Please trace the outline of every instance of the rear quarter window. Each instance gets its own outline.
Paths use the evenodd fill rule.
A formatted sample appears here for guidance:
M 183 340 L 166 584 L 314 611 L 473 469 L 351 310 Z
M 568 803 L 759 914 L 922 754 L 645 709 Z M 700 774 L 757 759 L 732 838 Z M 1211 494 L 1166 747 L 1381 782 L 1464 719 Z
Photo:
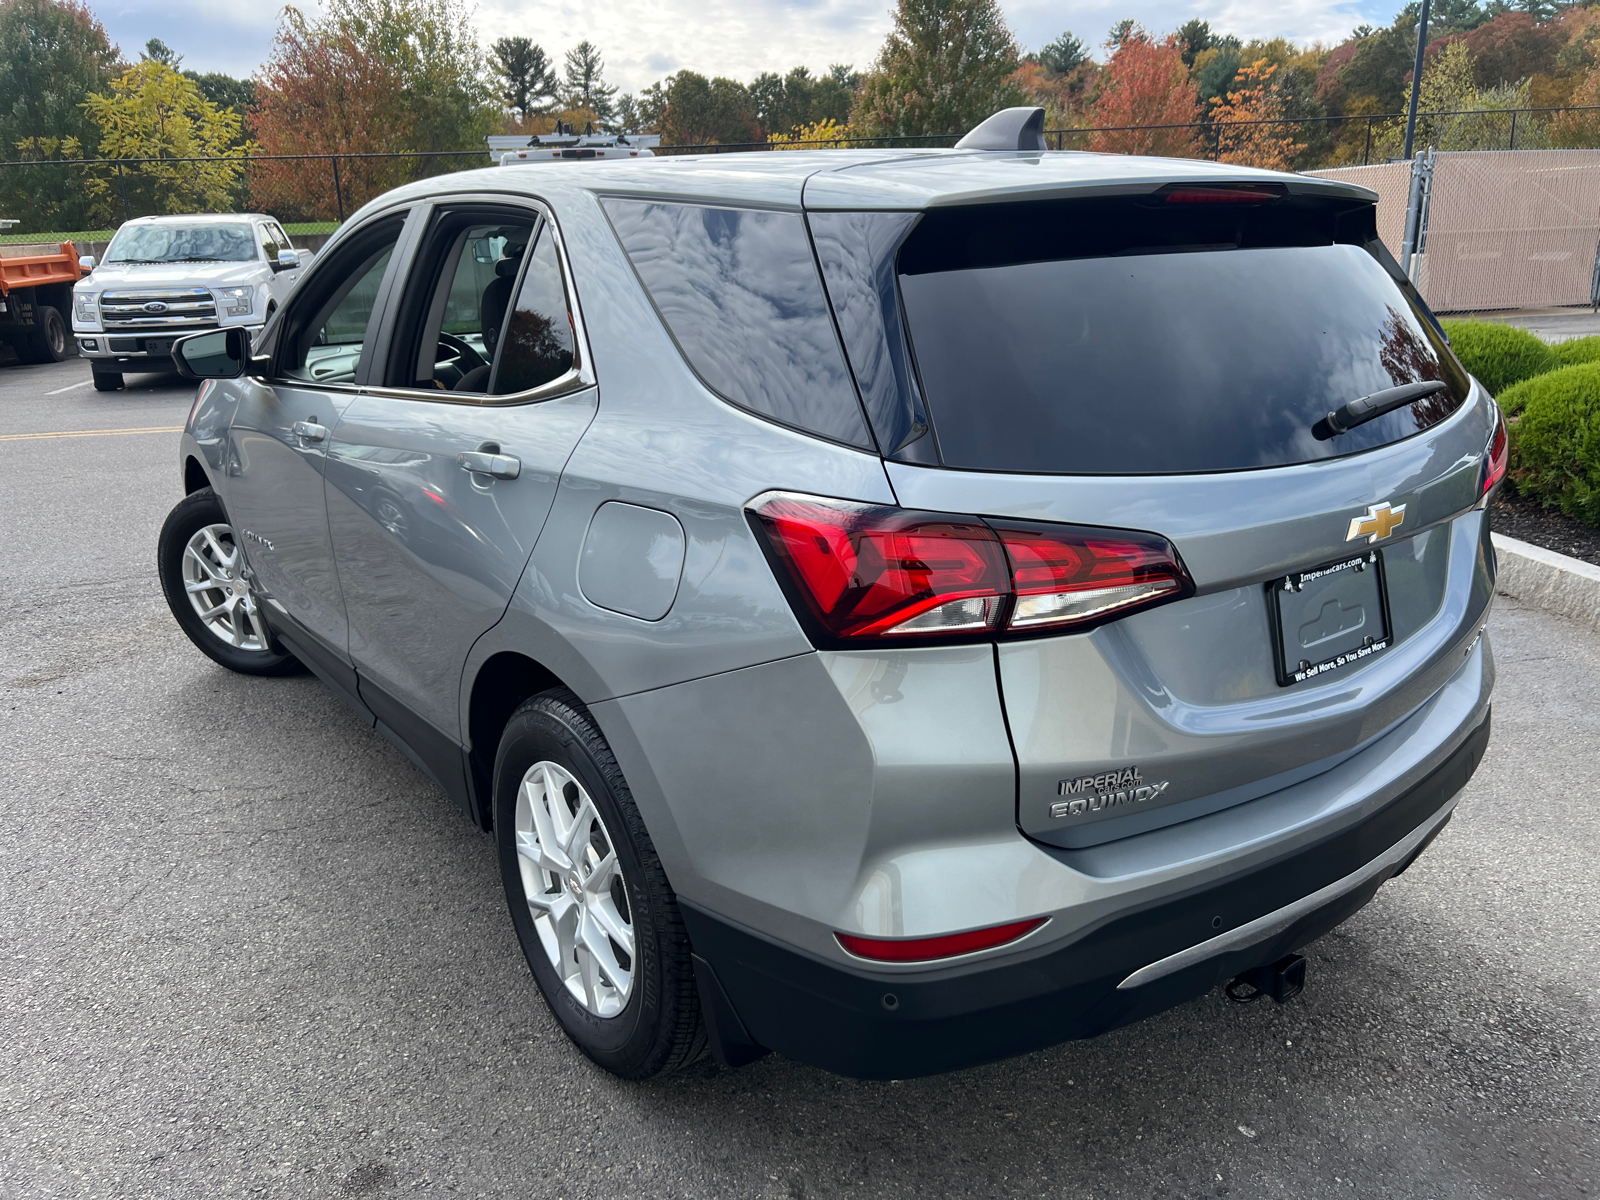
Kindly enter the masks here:
M 802 217 L 797 213 L 614 199 L 604 200 L 604 208 L 637 274 L 690 366 L 707 386 L 728 401 L 772 420 L 856 447 L 872 449 L 874 445 L 838 341 Z

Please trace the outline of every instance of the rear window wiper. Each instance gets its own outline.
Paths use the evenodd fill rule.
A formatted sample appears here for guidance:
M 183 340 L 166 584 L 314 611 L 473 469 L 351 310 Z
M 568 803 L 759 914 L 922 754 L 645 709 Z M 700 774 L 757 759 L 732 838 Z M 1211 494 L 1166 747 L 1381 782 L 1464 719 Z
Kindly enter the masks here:
M 1353 428 L 1422 399 L 1447 390 L 1448 384 L 1440 379 L 1403 385 L 1379 391 L 1351 401 L 1328 413 L 1313 426 L 1312 433 L 1316 439 L 1326 441 Z

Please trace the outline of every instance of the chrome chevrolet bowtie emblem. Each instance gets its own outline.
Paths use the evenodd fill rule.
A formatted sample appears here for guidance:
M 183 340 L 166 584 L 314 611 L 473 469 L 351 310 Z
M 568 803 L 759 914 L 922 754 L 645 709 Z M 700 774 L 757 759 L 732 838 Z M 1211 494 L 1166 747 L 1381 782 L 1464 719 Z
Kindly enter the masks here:
M 1369 506 L 1365 515 L 1351 518 L 1346 540 L 1351 541 L 1366 535 L 1369 544 L 1375 543 L 1389 536 L 1393 530 L 1403 523 L 1406 506 L 1391 507 L 1388 501 L 1380 504 Z

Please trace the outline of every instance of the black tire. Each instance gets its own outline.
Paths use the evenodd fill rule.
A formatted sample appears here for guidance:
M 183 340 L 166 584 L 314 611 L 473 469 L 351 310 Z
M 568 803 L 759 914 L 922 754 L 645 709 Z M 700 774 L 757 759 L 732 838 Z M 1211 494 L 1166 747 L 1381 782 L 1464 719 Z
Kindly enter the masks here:
M 35 328 L 17 347 L 20 356 L 24 361 L 32 363 L 63 362 L 68 355 L 69 344 L 66 324 L 58 310 L 50 306 L 40 305 L 35 308 Z
M 514 712 L 501 737 L 494 774 L 494 824 L 506 896 L 516 931 L 535 979 L 551 1011 L 573 1042 L 597 1064 L 624 1079 L 643 1080 L 687 1066 L 705 1054 L 706 1041 L 693 974 L 690 943 L 673 891 L 610 748 L 579 699 L 563 688 L 530 699 Z M 635 942 L 632 989 L 620 1012 L 610 1017 L 595 1016 L 568 992 L 541 942 L 525 895 L 517 851 L 515 821 L 518 790 L 528 770 L 541 761 L 552 761 L 576 778 L 592 799 L 621 864 Z
M 300 672 L 304 669 L 298 660 L 273 642 L 265 649 L 247 649 L 231 645 L 204 624 L 185 590 L 184 557 L 190 539 L 207 526 L 229 524 L 220 500 L 209 486 L 190 494 L 176 505 L 163 524 L 158 544 L 158 572 L 163 591 L 175 619 L 196 647 L 222 666 L 245 675 L 281 676 Z
M 93 368 L 92 373 L 94 390 L 104 392 L 115 391 L 121 389 L 125 385 L 122 372 L 104 371 Z

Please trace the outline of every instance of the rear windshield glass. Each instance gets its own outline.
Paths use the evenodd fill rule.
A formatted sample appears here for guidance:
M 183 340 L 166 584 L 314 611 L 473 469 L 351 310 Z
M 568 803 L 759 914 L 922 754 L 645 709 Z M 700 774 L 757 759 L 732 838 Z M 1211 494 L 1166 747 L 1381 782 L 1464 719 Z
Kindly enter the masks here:
M 929 214 L 900 251 L 900 283 L 906 317 L 942 460 L 948 466 L 1012 472 L 1095 474 L 1189 473 L 1279 466 L 1356 453 L 1412 435 L 1449 415 L 1467 395 L 1468 381 L 1437 331 L 1357 237 L 1370 227 L 1370 210 L 1340 212 L 1264 206 L 1193 205 L 1209 211 L 1171 213 L 1122 201 Z M 1316 421 L 1348 401 L 1405 383 L 1441 379 L 1449 390 L 1324 441 L 1311 433 Z
M 774 420 L 856 446 L 869 447 L 873 444 L 834 329 L 803 220 L 800 214 L 612 199 L 604 206 L 636 271 L 693 369 L 710 388 L 734 403 Z

